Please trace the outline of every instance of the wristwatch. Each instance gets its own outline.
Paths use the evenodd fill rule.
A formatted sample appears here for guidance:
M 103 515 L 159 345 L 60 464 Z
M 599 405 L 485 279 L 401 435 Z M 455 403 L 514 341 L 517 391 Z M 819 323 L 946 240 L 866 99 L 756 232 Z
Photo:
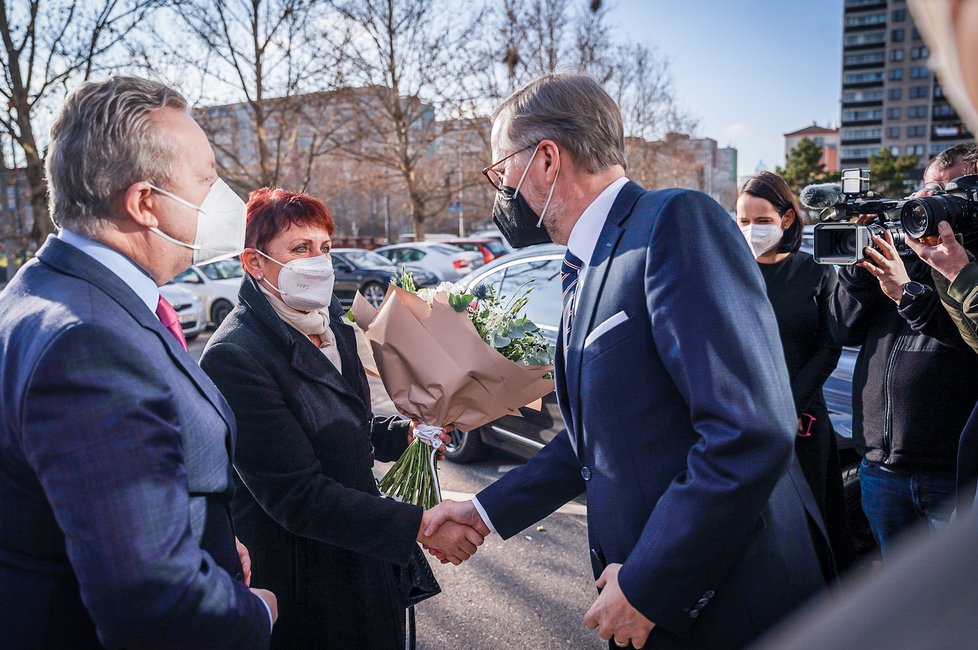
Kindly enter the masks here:
M 900 308 L 905 308 L 918 298 L 924 295 L 927 291 L 927 286 L 915 281 L 910 281 L 904 285 L 901 299 L 899 305 Z

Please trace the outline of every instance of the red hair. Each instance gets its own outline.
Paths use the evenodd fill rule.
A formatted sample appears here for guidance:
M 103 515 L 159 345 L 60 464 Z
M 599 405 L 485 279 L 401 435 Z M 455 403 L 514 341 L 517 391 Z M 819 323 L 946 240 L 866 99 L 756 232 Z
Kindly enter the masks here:
M 306 194 L 294 193 L 278 188 L 265 187 L 251 192 L 247 206 L 247 222 L 245 244 L 246 248 L 254 248 L 262 251 L 275 236 L 293 226 L 313 226 L 323 228 L 332 236 L 336 226 L 327 207 L 319 200 Z

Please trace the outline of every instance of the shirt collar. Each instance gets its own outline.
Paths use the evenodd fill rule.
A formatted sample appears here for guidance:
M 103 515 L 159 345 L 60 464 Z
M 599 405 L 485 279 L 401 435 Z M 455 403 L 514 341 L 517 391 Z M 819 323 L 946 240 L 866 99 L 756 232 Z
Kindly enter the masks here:
M 160 295 L 159 289 L 155 281 L 130 259 L 114 249 L 103 244 L 66 229 L 62 229 L 58 237 L 64 242 L 76 248 L 101 264 L 127 284 L 147 306 L 155 314 Z
M 568 239 L 568 248 L 570 252 L 583 261 L 585 265 L 589 265 L 600 234 L 609 213 L 620 191 L 630 180 L 625 177 L 621 177 L 610 184 L 600 193 L 584 211 L 572 229 Z

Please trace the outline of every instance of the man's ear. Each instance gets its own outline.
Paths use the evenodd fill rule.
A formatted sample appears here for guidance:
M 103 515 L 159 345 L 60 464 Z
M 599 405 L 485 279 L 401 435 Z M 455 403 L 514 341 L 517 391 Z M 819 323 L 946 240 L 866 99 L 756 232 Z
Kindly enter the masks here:
M 539 146 L 539 151 L 545 164 L 545 171 L 547 182 L 552 183 L 557 174 L 562 162 L 560 157 L 561 153 L 559 148 L 553 140 L 542 140 Z
M 122 194 L 122 213 L 138 224 L 147 228 L 158 226 L 158 220 L 153 209 L 158 198 L 148 183 L 144 182 L 132 183 Z

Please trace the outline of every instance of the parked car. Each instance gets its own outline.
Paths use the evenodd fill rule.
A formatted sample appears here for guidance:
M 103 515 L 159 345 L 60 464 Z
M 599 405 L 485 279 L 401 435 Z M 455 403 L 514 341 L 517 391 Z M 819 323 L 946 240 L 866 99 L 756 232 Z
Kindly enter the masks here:
M 364 249 L 348 248 L 333 248 L 331 254 L 335 276 L 334 293 L 345 307 L 351 305 L 358 290 L 374 307 L 379 306 L 386 294 L 391 279 L 400 272 L 401 267 L 382 255 Z M 415 284 L 419 287 L 433 286 L 439 282 L 438 276 L 415 265 L 405 264 L 405 270 L 412 274 Z
M 412 264 L 436 275 L 439 281 L 455 281 L 484 264 L 481 254 L 463 250 L 455 246 L 439 242 L 417 242 L 413 243 L 397 244 L 378 248 L 374 252 L 384 256 L 398 266 L 402 264 Z
M 159 288 L 161 294 L 171 305 L 178 314 L 179 320 L 185 339 L 189 342 L 196 338 L 205 328 L 207 324 L 206 314 L 203 303 L 190 291 L 179 285 L 170 282 Z
M 237 303 L 238 293 L 244 273 L 238 259 L 227 259 L 200 266 L 193 266 L 174 278 L 173 283 L 179 283 L 197 296 L 203 304 L 208 323 L 216 328 L 226 317 Z
M 470 237 L 485 239 L 490 239 L 498 242 L 508 252 L 514 252 L 513 248 L 498 229 L 498 227 L 471 232 Z
M 497 239 L 472 237 L 463 239 L 454 239 L 444 240 L 443 243 L 454 245 L 464 250 L 476 252 L 482 255 L 484 263 L 487 264 L 497 258 L 510 252 L 511 251 Z
M 565 248 L 557 245 L 546 244 L 521 250 L 496 260 L 462 279 L 459 283 L 468 288 L 481 284 L 491 285 L 498 295 L 510 295 L 530 283 L 529 297 L 524 314 L 536 323 L 551 343 L 555 343 L 562 309 L 560 270 Z M 489 448 L 499 449 L 524 459 L 530 458 L 554 437 L 564 426 L 555 394 L 551 393 L 543 399 L 541 410 L 520 408 L 523 417 L 505 416 L 467 434 L 457 430 L 452 434 L 452 442 L 446 446 L 446 459 L 459 463 L 472 462 L 482 457 Z M 870 550 L 874 544 L 862 511 L 858 478 L 858 458 L 852 443 L 852 408 L 851 381 L 858 349 L 845 347 L 835 370 L 824 385 L 824 395 L 839 447 L 845 493 L 857 549 L 861 553 Z

